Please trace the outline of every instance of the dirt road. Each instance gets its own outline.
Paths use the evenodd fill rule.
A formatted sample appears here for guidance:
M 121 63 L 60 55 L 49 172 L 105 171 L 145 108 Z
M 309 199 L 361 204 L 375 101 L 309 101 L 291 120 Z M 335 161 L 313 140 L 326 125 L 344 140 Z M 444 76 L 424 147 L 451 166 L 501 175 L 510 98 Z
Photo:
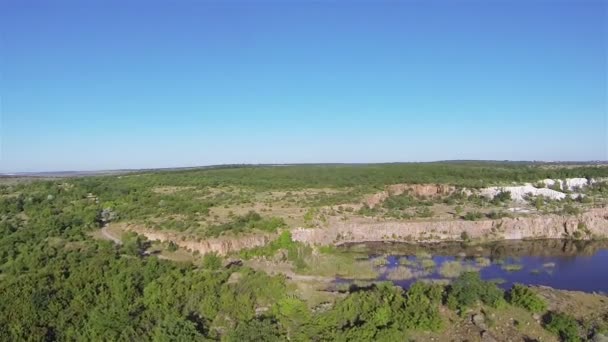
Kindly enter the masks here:
M 108 225 L 106 224 L 101 228 L 101 232 L 104 237 L 110 240 L 119 245 L 122 244 L 122 241 L 117 237 L 111 234 L 108 230 Z

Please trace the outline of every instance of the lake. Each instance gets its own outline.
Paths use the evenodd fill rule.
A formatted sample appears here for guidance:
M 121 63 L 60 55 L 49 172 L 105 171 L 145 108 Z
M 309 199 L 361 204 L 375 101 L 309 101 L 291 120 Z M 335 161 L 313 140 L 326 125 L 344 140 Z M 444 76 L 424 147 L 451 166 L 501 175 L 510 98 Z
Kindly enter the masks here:
M 378 274 L 376 280 L 389 280 L 402 287 L 408 287 L 417 280 L 440 282 L 447 282 L 465 271 L 478 271 L 484 280 L 496 280 L 503 288 L 510 288 L 514 282 L 530 285 L 542 285 L 560 289 L 590 292 L 608 292 L 608 241 L 537 240 L 534 241 L 506 241 L 475 245 L 469 245 L 458 243 L 444 243 L 421 245 L 398 243 L 373 243 L 345 245 L 339 248 L 344 252 L 351 253 L 355 258 L 370 259 Z M 349 283 L 351 279 L 339 278 L 337 283 Z

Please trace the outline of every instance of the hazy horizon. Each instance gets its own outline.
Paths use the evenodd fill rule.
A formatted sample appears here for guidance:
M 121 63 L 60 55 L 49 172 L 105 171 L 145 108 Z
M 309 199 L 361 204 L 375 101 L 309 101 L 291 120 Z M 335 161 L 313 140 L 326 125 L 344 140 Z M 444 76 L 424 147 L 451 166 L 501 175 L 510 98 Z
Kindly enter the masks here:
M 188 165 L 183 165 L 143 168 L 104 169 L 65 169 L 32 171 L 16 171 L 8 172 L 0 171 L 0 175 L 29 175 L 72 173 L 98 173 L 127 172 L 143 170 L 174 170 L 191 169 L 214 168 L 230 167 L 285 166 L 297 166 L 342 165 L 376 165 L 399 164 L 421 164 L 444 163 L 509 163 L 516 164 L 520 163 L 531 164 L 553 164 L 592 165 L 596 164 L 600 165 L 604 165 L 608 164 L 608 160 L 507 160 L 443 160 L 421 161 L 401 161 L 369 162 L 333 162 L 317 163 L 313 162 L 309 163 L 258 163 L 226 164 Z
M 0 173 L 166 168 L 230 164 L 425 162 L 443 160 L 590 161 L 608 159 L 608 24 L 608 1 L 551 1 L 307 2 L 192 2 L 132 1 L 76 2 L 63 0 L 51 2 L 4 1 L 0 3 Z

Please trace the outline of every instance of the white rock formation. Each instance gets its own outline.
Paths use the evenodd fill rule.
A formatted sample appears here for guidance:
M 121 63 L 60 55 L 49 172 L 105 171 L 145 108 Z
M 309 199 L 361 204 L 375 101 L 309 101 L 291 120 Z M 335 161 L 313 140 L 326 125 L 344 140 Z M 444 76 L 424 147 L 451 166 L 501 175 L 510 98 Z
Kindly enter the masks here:
M 501 192 L 506 191 L 510 192 L 512 200 L 519 202 L 524 202 L 527 196 L 543 196 L 552 199 L 557 200 L 561 200 L 566 198 L 566 194 L 561 192 L 546 188 L 536 188 L 530 184 L 526 184 L 522 186 L 496 187 L 491 187 L 480 190 L 480 195 L 491 199 L 492 198 Z
M 586 178 L 570 178 L 565 180 L 564 184 L 566 189 L 571 191 L 580 188 L 587 186 L 591 184 Z
M 593 183 L 593 180 L 590 181 L 585 178 L 568 178 L 564 180 L 559 179 L 555 180 L 551 179 L 545 179 L 540 182 L 543 183 L 548 187 L 553 187 L 557 182 L 563 190 L 568 190 L 570 191 L 587 186 Z

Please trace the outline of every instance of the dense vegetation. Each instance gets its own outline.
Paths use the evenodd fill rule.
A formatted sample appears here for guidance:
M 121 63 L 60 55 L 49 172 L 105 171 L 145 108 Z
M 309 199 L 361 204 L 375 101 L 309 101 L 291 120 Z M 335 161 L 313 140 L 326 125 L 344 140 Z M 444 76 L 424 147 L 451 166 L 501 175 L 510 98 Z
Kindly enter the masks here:
M 477 187 L 514 182 L 534 182 L 546 178 L 603 177 L 608 176 L 608 169 L 601 167 L 586 166 L 562 168 L 558 167 L 547 167 L 535 164 L 489 163 L 466 162 L 461 163 L 425 163 L 349 165 L 307 165 L 276 167 L 263 166 L 257 167 L 241 167 L 148 173 L 138 182 L 145 182 L 150 186 L 156 184 L 179 186 L 215 187 L 225 185 L 230 185 L 260 189 L 284 189 L 354 187 L 358 186 L 379 187 L 389 184 L 406 183 L 435 183 L 450 184 L 471 187 Z
M 443 304 L 462 313 L 479 305 L 499 308 L 508 302 L 532 311 L 545 310 L 532 293 L 515 287 L 507 297 L 495 284 L 481 281 L 476 273 L 466 273 L 448 287 L 418 283 L 406 291 L 387 283 L 356 288 L 334 304 L 311 308 L 292 291 L 283 276 L 270 276 L 236 264 L 226 268 L 218 255 L 208 255 L 193 264 L 167 261 L 144 254 L 149 243 L 135 233 L 125 237 L 122 245 L 93 239 L 90 234 L 100 228 L 107 213 L 113 213 L 113 219 L 145 220 L 174 215 L 194 217 L 193 222 L 205 216 L 211 208 L 256 199 L 249 193 L 236 194 L 214 193 L 209 187 L 241 186 L 245 189 L 293 189 L 316 187 L 340 187 L 371 188 L 402 182 L 442 182 L 471 186 L 510 181 L 529 181 L 547 177 L 605 176 L 604 168 L 547 169 L 535 166 L 474 164 L 405 164 L 395 165 L 264 167 L 201 170 L 46 181 L 0 185 L 0 340 L 94 340 L 130 341 L 135 340 L 173 341 L 222 340 L 233 341 L 314 340 L 402 340 L 410 330 L 440 330 L 445 324 L 440 308 Z M 251 212 L 233 216 L 228 223 L 209 225 L 205 231 L 206 237 L 253 230 L 275 232 L 286 224 L 282 220 Z M 311 254 L 307 247 L 294 243 L 287 230 L 269 245 L 243 252 L 242 257 L 270 256 L 283 249 L 289 261 L 302 268 L 301 255 Z M 567 339 L 572 334 L 571 322 L 556 315 L 546 327 Z M 160 193 L 152 189 L 163 186 L 193 186 L 190 192 Z M 387 203 L 388 208 L 400 212 L 411 198 L 403 197 Z M 340 195 L 325 195 L 315 198 L 318 203 L 340 200 Z M 202 200 L 191 201 L 195 191 Z

